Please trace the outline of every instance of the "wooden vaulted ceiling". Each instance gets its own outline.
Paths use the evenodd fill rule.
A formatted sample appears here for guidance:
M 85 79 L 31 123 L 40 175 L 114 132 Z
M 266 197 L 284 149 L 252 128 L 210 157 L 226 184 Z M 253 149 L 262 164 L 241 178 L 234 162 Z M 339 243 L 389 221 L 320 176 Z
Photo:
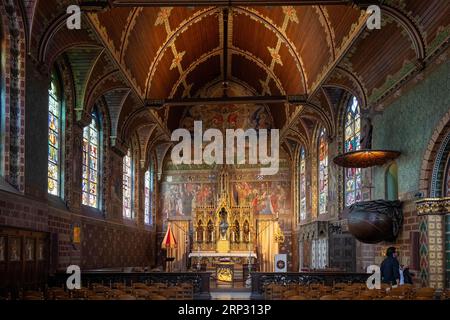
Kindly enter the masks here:
M 121 7 L 90 15 L 90 19 L 103 40 L 143 100 L 178 99 L 198 97 L 205 86 L 224 81 L 236 81 L 245 83 L 259 95 L 310 95 L 316 92 L 319 86 L 348 49 L 353 39 L 364 27 L 365 13 L 354 6 L 333 6 L 221 7 Z M 286 120 L 284 105 L 271 106 L 278 126 L 282 127 Z M 180 108 L 172 108 L 170 112 L 182 115 Z M 177 118 L 169 114 L 170 119 Z M 176 125 L 175 119 L 171 125 Z
M 323 124 L 332 134 L 337 120 L 336 111 L 345 90 L 356 95 L 364 108 L 383 106 L 383 101 L 406 79 L 424 67 L 434 57 L 448 47 L 450 24 L 449 3 L 441 0 L 419 1 L 390 0 L 379 2 L 383 12 L 383 26 L 381 30 L 367 30 L 364 6 L 355 5 L 365 1 L 252 1 L 260 5 L 249 6 L 248 1 L 172 1 L 174 7 L 157 7 L 168 2 L 149 0 L 106 0 L 83 6 L 91 11 L 83 17 L 83 29 L 70 31 L 65 28 L 66 7 L 79 1 L 30 0 L 28 5 L 34 9 L 29 22 L 29 53 L 38 62 L 49 66 L 63 54 L 71 65 L 75 84 L 77 111 L 90 110 L 99 99 L 104 99 L 110 111 L 112 135 L 124 139 L 138 128 L 141 135 L 167 138 L 169 132 L 178 126 L 184 108 L 180 106 L 151 111 L 145 106 L 149 101 L 178 100 L 202 97 L 208 88 L 224 81 L 242 84 L 259 96 L 302 96 L 306 102 L 301 106 L 283 103 L 269 105 L 276 126 L 282 129 L 282 136 L 301 135 L 306 142 L 312 138 L 311 130 L 317 122 Z

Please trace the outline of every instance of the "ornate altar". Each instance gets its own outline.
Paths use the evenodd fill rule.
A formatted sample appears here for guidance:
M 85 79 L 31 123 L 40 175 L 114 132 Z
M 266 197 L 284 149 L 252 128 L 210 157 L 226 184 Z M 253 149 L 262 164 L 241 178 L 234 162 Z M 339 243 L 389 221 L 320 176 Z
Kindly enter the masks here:
M 221 262 L 217 264 L 216 269 L 216 276 L 218 281 L 225 282 L 233 282 L 234 278 L 234 264 L 230 262 Z
M 256 239 L 256 234 L 255 230 L 256 220 L 250 206 L 231 206 L 228 177 L 228 173 L 225 166 L 221 173 L 219 185 L 220 195 L 216 206 L 200 206 L 195 208 L 193 216 L 193 250 L 189 256 L 194 259 L 193 264 L 202 262 L 212 264 L 218 263 L 220 259 L 225 257 L 236 263 L 248 263 L 250 259 L 256 258 L 254 251 Z

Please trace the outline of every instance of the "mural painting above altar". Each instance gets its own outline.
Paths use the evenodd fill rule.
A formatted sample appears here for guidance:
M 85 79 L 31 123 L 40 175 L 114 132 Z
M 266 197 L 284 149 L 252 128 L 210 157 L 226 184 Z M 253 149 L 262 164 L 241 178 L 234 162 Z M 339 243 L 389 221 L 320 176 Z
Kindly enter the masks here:
M 213 206 L 216 198 L 216 183 L 187 183 L 164 183 L 162 186 L 162 203 L 163 213 L 166 218 L 172 217 L 192 217 L 193 209 L 199 206 Z
M 251 207 L 254 214 L 267 215 L 282 215 L 290 213 L 290 182 L 277 181 L 257 182 L 248 182 L 244 181 L 233 184 L 233 204 L 237 206 L 243 205 Z
M 181 122 L 181 128 L 183 128 L 193 132 L 194 128 L 194 122 L 201 120 L 205 129 L 213 128 L 223 131 L 229 129 L 248 129 L 250 128 L 258 130 L 263 129 L 273 129 L 273 121 L 269 111 L 267 110 L 266 106 L 250 104 L 246 105 L 231 105 L 224 105 L 219 107 L 215 105 L 208 105 L 194 106 L 186 110 L 185 114 Z

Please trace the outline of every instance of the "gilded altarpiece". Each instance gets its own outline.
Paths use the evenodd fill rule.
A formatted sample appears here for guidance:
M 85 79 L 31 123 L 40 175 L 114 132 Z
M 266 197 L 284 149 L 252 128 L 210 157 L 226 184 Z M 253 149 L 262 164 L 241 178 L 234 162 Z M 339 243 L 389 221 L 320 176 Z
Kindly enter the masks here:
M 170 162 L 166 166 L 162 181 L 161 206 L 165 224 L 170 220 L 178 237 L 178 247 L 175 253 L 174 265 L 184 270 L 183 263 L 194 268 L 199 264 L 210 265 L 219 261 L 221 257 L 228 257 L 235 263 L 244 264 L 258 262 L 260 271 L 273 271 L 273 256 L 280 252 L 288 254 L 288 265 L 292 266 L 292 244 L 289 239 L 292 229 L 294 217 L 291 210 L 291 192 L 290 169 L 285 158 L 280 163 L 280 170 L 276 176 L 260 176 L 259 169 L 249 166 L 197 166 L 197 168 L 185 166 L 176 168 Z M 185 261 L 188 255 L 194 256 L 190 261 Z
M 259 164 L 225 165 L 175 165 L 170 161 L 166 161 L 162 173 L 161 181 L 160 206 L 164 224 L 170 221 L 179 225 L 190 225 L 181 236 L 188 241 L 179 241 L 178 255 L 182 255 L 181 250 L 193 258 L 187 263 L 194 268 L 198 265 L 213 264 L 223 257 L 227 257 L 236 263 L 245 264 L 252 262 L 260 264 L 260 271 L 273 271 L 273 256 L 280 251 L 288 255 L 288 265 L 292 267 L 292 243 L 290 239 L 294 216 L 291 201 L 291 163 L 286 153 L 281 148 L 278 174 L 272 175 L 261 175 Z M 226 130 L 239 128 L 257 130 L 274 128 L 274 122 L 267 106 L 254 104 L 236 105 L 217 105 L 194 106 L 186 109 L 179 126 L 193 133 L 194 122 L 201 121 L 203 130 L 215 128 L 225 134 Z M 231 94 L 235 91 L 237 96 L 244 94 L 233 86 L 229 90 Z M 181 265 L 182 257 L 176 255 L 174 265 Z M 180 223 L 187 220 L 188 224 Z M 209 93 L 214 97 L 214 91 Z

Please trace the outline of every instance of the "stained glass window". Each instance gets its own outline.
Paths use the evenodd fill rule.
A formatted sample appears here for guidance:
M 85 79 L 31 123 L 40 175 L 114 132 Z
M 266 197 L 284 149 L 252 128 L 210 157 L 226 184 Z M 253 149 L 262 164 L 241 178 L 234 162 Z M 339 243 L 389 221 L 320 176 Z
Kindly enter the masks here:
M 61 102 L 59 96 L 59 92 L 56 78 L 53 74 L 49 90 L 48 120 L 48 193 L 56 196 L 60 196 L 60 186 L 61 174 L 60 170 L 61 162 L 60 151 L 61 143 Z
M 349 102 L 346 114 L 345 131 L 345 152 L 348 152 L 360 150 L 361 126 L 360 110 L 357 98 L 353 97 Z M 345 170 L 345 199 L 346 207 L 362 200 L 362 182 L 361 169 L 357 168 L 349 168 Z
M 133 218 L 132 213 L 132 187 L 133 189 L 132 182 L 132 165 L 131 152 L 129 149 L 127 155 L 123 159 L 123 216 L 126 218 L 131 219 Z
M 306 160 L 305 151 L 303 147 L 301 150 L 300 156 L 299 185 L 300 207 L 300 221 L 304 221 L 306 218 Z
M 328 144 L 325 129 L 321 129 L 319 137 L 319 178 L 319 214 L 325 214 L 327 211 L 328 187 Z
M 447 170 L 445 192 L 445 197 L 450 197 L 450 155 L 447 162 Z
M 150 164 L 149 169 L 145 174 L 145 210 L 144 223 L 148 225 L 152 225 L 153 223 L 153 208 L 154 186 L 154 168 L 153 161 L 151 161 Z
M 98 208 L 99 200 L 99 131 L 97 121 L 94 115 L 93 118 L 89 126 L 84 128 L 83 137 L 83 159 L 82 198 L 82 204 L 88 206 Z

